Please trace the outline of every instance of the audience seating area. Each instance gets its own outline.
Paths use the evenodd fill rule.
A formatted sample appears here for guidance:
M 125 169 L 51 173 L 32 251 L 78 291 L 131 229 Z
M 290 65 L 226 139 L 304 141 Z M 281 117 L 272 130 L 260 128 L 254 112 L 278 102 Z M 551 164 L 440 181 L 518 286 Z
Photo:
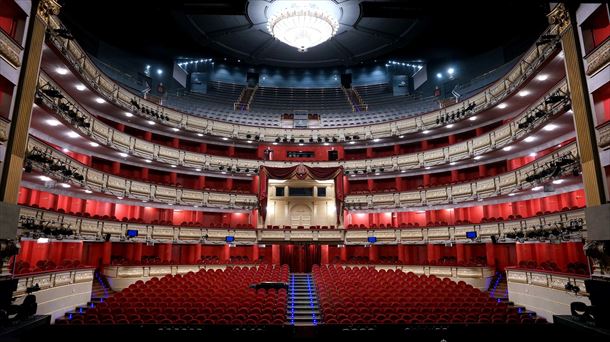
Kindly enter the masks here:
M 279 127 L 284 116 L 295 110 L 305 110 L 316 114 L 309 119 L 320 120 L 321 127 L 334 127 L 363 125 L 386 122 L 436 110 L 439 106 L 435 97 L 423 98 L 419 95 L 399 96 L 393 96 L 392 87 L 388 83 L 354 87 L 368 105 L 368 111 L 353 112 L 350 104 L 341 88 L 281 88 L 259 87 L 254 95 L 251 106 L 250 111 L 233 111 L 233 104 L 238 98 L 244 86 L 240 85 L 215 81 L 209 81 L 207 94 L 188 93 L 181 95 L 169 95 L 163 104 L 179 111 L 211 119 L 246 125 L 273 127 Z
M 518 268 L 522 269 L 526 269 L 540 271 L 549 271 L 554 272 L 576 274 L 585 275 L 589 275 L 589 270 L 588 266 L 584 263 L 580 262 L 568 263 L 565 269 L 563 269 L 557 265 L 554 261 L 550 260 L 545 261 L 539 264 L 534 260 L 523 260 L 519 262 Z
M 94 325 L 127 324 L 162 324 L 249 325 L 280 325 L 285 323 L 287 293 L 286 289 L 253 289 L 251 285 L 267 281 L 276 282 L 288 282 L 289 276 L 288 266 L 275 267 L 262 265 L 258 267 L 246 268 L 234 267 L 223 270 L 202 270 L 196 273 L 191 272 L 185 275 L 165 276 L 159 279 L 155 277 L 146 282 L 139 281 L 94 307 L 86 311 L 84 315 L 76 315 L 69 319 L 58 319 L 56 324 L 90 324 Z
M 365 265 L 377 264 L 386 265 L 411 265 L 401 261 L 395 256 L 380 256 L 378 260 L 374 261 L 371 261 L 368 256 L 353 256 L 342 262 L 338 256 L 331 261 L 334 264 L 344 264 L 348 265 L 352 264 Z M 452 266 L 473 267 L 484 266 L 488 263 L 485 257 L 477 257 L 473 258 L 469 261 L 463 262 L 457 262 L 457 257 L 445 256 L 447 257 L 442 257 L 438 260 L 428 260 L 422 263 L 418 263 L 413 265 L 440 266 Z
M 499 222 L 523 219 L 523 216 L 519 214 L 514 215 L 510 214 L 506 218 L 501 216 L 497 217 L 490 216 L 481 218 L 480 222 L 472 222 L 469 220 L 456 220 L 453 224 L 446 221 L 433 221 L 427 222 L 426 227 L 439 227 L 451 225 L 460 225 L 479 224 L 495 222 Z M 394 226 L 391 224 L 377 224 L 373 223 L 368 226 L 363 224 L 350 224 L 346 225 L 346 229 L 394 229 L 398 228 L 402 229 L 407 228 L 413 228 L 420 227 L 419 223 L 415 222 L 410 222 L 406 223 L 404 222 Z M 531 217 L 547 215 L 581 209 L 581 207 L 575 207 L 565 207 L 557 211 L 540 211 Z
M 520 313 L 518 309 L 491 298 L 486 294 L 461 281 L 457 283 L 447 279 L 443 279 L 433 276 L 418 276 L 412 273 L 407 273 L 383 270 L 379 271 L 369 268 L 345 268 L 332 266 L 314 266 L 313 273 L 317 288 L 323 324 L 338 324 L 352 325 L 367 324 L 435 324 L 458 323 L 513 324 L 546 323 L 545 318 L 536 318 L 524 313 Z
M 63 260 L 61 264 L 57 264 L 50 260 L 40 260 L 33 266 L 28 263 L 21 260 L 17 260 L 14 265 L 14 270 L 15 274 L 39 273 L 44 272 L 58 271 L 63 270 L 74 269 L 82 266 L 80 260 L 69 260 L 65 259 L 67 260 Z
M 251 106 L 252 110 L 257 112 L 262 111 L 278 111 L 280 114 L 286 111 L 301 110 L 307 110 L 313 112 L 328 111 L 351 112 L 351 106 L 341 88 L 287 88 L 265 87 L 261 86 L 257 90 L 252 101 Z
M 183 265 L 186 263 L 181 263 L 174 260 L 162 260 L 158 257 L 153 256 L 151 257 L 142 257 L 141 261 L 135 261 L 129 260 L 124 257 L 111 257 L 111 265 L 118 266 L 140 266 L 171 265 Z M 232 264 L 230 265 L 258 264 L 262 263 L 262 260 L 252 260 L 246 256 L 231 256 L 229 260 L 225 261 L 221 260 L 216 256 L 203 256 L 201 259 L 194 263 L 198 265 L 219 265 Z

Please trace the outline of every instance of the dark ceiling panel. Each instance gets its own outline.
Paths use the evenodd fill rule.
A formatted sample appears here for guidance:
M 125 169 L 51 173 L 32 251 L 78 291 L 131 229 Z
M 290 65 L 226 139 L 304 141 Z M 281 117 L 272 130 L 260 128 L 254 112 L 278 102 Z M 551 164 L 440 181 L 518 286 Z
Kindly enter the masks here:
M 398 37 L 414 23 L 414 21 L 409 19 L 401 18 L 376 18 L 364 17 L 356 24 L 356 28 L 361 28 L 364 30 L 376 31 L 377 32 L 384 33 Z
M 256 49 L 267 41 L 272 38 L 271 36 L 266 33 L 256 30 L 246 30 L 248 31 L 239 32 L 225 35 L 217 37 L 216 41 L 223 45 L 229 46 L 237 51 L 241 51 L 242 54 L 247 56 L 250 55 L 250 52 Z
M 238 27 L 249 24 L 249 22 L 245 16 L 229 15 L 196 15 L 191 17 L 192 21 L 203 31 L 208 32 L 214 32 L 226 30 L 230 30 L 231 28 Z
M 473 56 L 492 49 L 509 45 L 518 46 L 531 44 L 547 25 L 548 4 L 534 0 L 526 2 L 436 2 L 421 0 L 384 1 L 332 0 L 340 8 L 343 18 L 340 34 L 332 40 L 303 53 L 278 41 L 270 41 L 263 22 L 251 24 L 249 18 L 252 12 L 259 21 L 267 17 L 261 11 L 279 0 L 198 1 L 160 0 L 144 5 L 135 1 L 107 0 L 92 13 L 90 3 L 80 0 L 66 0 L 60 15 L 78 39 L 94 47 L 97 39 L 133 53 L 167 59 L 185 55 L 226 56 L 235 55 L 251 63 L 273 63 L 284 66 L 323 66 L 355 63 L 375 58 L 398 58 L 419 59 L 435 62 Z M 488 32 L 493 32 L 493 39 L 488 39 Z M 108 18 L 112 18 L 112 25 L 108 25 Z M 513 24 L 516 17 L 520 25 Z

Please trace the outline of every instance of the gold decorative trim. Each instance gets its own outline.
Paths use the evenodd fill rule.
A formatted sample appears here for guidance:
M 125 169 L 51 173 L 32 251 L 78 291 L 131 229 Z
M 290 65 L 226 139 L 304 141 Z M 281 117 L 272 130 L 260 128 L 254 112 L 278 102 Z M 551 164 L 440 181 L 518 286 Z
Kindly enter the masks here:
M 589 56 L 585 57 L 587 64 L 586 75 L 591 76 L 601 70 L 605 67 L 610 63 L 610 39 L 607 39 L 602 45 L 597 47 Z
M 559 31 L 558 33 L 561 34 L 570 26 L 570 17 L 566 7 L 563 3 L 559 3 L 547 16 L 548 18 L 549 24 L 557 26 Z
M 599 147 L 604 148 L 610 147 L 610 123 L 605 125 L 597 128 L 598 144 Z
M 47 25 L 52 15 L 53 16 L 57 16 L 59 14 L 61 6 L 57 1 L 53 0 L 41 0 L 38 7 L 37 14 Z
M 8 136 L 9 132 L 8 133 L 9 128 L 9 124 L 8 122 L 1 119 L 0 120 L 0 142 L 5 142 L 8 140 Z
M 15 68 L 21 67 L 21 62 L 20 53 L 22 48 L 17 45 L 10 37 L 6 35 L 7 34 L 0 29 L 0 56 L 13 66 Z

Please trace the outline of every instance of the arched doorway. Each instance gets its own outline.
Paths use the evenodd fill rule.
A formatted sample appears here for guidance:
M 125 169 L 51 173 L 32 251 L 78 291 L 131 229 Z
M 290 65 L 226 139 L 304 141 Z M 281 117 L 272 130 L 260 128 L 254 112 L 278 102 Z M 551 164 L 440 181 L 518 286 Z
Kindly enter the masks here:
M 298 204 L 293 206 L 290 210 L 290 226 L 295 227 L 302 226 L 307 228 L 311 225 L 312 215 L 312 210 L 309 206 L 302 204 Z

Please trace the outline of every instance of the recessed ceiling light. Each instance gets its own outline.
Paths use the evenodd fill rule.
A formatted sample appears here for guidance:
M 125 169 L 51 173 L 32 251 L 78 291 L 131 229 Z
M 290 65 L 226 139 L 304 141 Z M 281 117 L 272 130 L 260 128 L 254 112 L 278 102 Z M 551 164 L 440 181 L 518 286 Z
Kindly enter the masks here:
M 427 170 L 428 170 L 432 167 L 428 166 L 424 168 L 426 169 Z
M 247 143 L 251 144 L 252 142 L 252 140 L 247 140 Z
M 504 146 L 502 150 L 504 151 L 508 151 L 512 150 L 512 146 L 506 146 L 505 148 Z
M 450 162 L 450 163 L 448 164 L 452 166 L 456 164 L 456 162 Z
M 449 124 L 445 126 L 447 127 L 445 128 L 449 128 L 447 129 L 454 127 L 454 124 Z
M 71 152 L 68 150 L 70 149 L 65 148 L 64 149 L 63 147 L 62 152 L 67 153 Z
M 67 133 L 67 136 L 71 138 L 77 138 L 80 136 L 75 132 L 71 131 Z
M 133 117 L 133 114 L 130 112 L 125 112 L 126 117 Z
M 524 141 L 530 143 L 528 142 L 532 142 L 536 140 L 536 137 L 532 136 L 529 136 L 525 138 Z
M 355 144 L 355 141 L 350 141 L 349 144 Z
M 480 156 L 476 156 L 475 155 L 474 160 L 479 160 L 483 158 L 483 156 L 482 156 L 478 155 Z
M 357 175 L 353 174 L 352 173 L 351 177 L 355 177 Z
M 304 144 L 302 143 L 297 144 L 300 146 L 304 146 Z
M 121 196 L 117 196 L 117 199 L 121 200 L 124 198 Z
M 246 173 L 246 176 L 250 176 L 252 175 L 248 173 L 247 175 Z
M 537 153 L 535 152 L 533 152 L 528 155 L 531 157 L 536 157 L 537 155 Z
M 564 180 L 562 179 L 555 179 L 557 180 L 553 180 L 552 183 L 556 185 L 558 185 L 564 182 Z
M 222 171 L 221 174 L 226 174 L 226 172 L 224 171 Z
M 37 239 L 37 243 L 42 244 L 50 243 L 49 242 L 49 238 L 43 237 L 41 237 Z
M 544 81 L 548 79 L 548 75 L 546 74 L 541 74 L 536 77 L 538 79 L 536 80 L 543 81 Z
M 378 172 L 375 173 L 376 177 L 377 176 L 381 174 Z
M 59 74 L 61 75 L 65 75 L 70 71 L 67 69 L 62 67 L 58 67 L 54 70 Z
M 179 128 L 174 127 L 173 126 L 172 131 L 177 132 L 181 131 L 180 130 Z
M 71 186 L 70 184 L 64 183 L 60 183 L 59 185 L 64 188 L 70 188 Z
M 144 159 L 144 162 L 149 163 L 153 162 L 152 161 L 148 159 Z
M 61 124 L 58 120 L 52 119 L 48 119 L 50 120 L 46 120 L 46 122 L 49 126 L 53 126 L 53 127 L 57 126 Z
M 548 124 L 542 128 L 544 129 L 542 130 L 548 131 L 552 131 L 559 127 L 558 126 L 554 124 Z
M 197 168 L 196 170 L 195 168 L 195 171 L 200 172 L 203 170 L 201 168 Z
M 406 173 L 406 170 L 401 170 L 401 173 Z
M 520 97 L 524 97 L 530 94 L 530 91 L 525 90 L 521 90 L 518 94 Z
M 103 98 L 99 97 L 98 96 L 95 100 L 95 102 L 100 103 L 98 104 L 102 104 L 106 102 Z
M 93 193 L 92 192 L 92 191 L 88 189 L 87 189 L 83 191 L 86 193 L 89 194 Z
M 469 118 L 469 121 L 474 121 L 478 118 L 475 116 L 473 116 Z
M 532 190 L 533 191 L 538 191 L 543 189 L 543 186 L 535 186 L 537 187 L 533 187 Z
M 508 196 L 512 196 L 510 197 L 517 195 L 514 193 L 509 193 Z
M 505 109 L 508 105 L 506 103 L 502 103 L 498 105 L 498 108 L 501 109 Z
M 149 201 L 147 200 L 142 200 L 142 203 L 146 203 Z
M 429 130 L 425 130 L 421 132 L 424 134 L 427 134 L 431 132 Z
M 222 137 L 222 140 L 226 141 L 229 140 L 227 137 Z
M 175 204 L 172 203 L 168 203 L 169 206 L 173 206 Z
M 374 140 L 373 138 L 373 142 L 378 142 L 381 140 L 379 138 L 375 138 Z
M 204 134 L 200 133 L 195 134 L 200 137 L 203 137 L 203 135 Z
M 87 89 L 85 85 L 81 84 L 77 84 L 75 87 L 77 90 L 82 91 L 86 90 Z
M 405 137 L 404 135 L 400 135 L 399 138 L 401 138 L 401 139 Z
M 90 142 L 90 144 L 89 142 L 90 146 L 94 147 L 98 147 L 100 145 L 96 142 Z
M 276 142 L 271 143 L 274 145 L 278 145 L 278 143 Z
M 128 157 L 128 154 L 126 153 L 121 152 L 117 154 L 120 154 L 118 155 L 124 158 Z
M 327 142 L 323 143 L 324 146 L 328 146 L 331 145 Z M 275 142 L 274 144 L 276 144 Z
M 149 120 L 146 122 L 150 125 L 155 125 L 155 122 L 151 120 Z
M 51 181 L 52 179 L 50 177 L 44 176 L 40 176 L 39 179 L 45 182 Z
M 170 164 L 170 167 L 175 168 L 178 166 L 172 164 L 171 166 Z

